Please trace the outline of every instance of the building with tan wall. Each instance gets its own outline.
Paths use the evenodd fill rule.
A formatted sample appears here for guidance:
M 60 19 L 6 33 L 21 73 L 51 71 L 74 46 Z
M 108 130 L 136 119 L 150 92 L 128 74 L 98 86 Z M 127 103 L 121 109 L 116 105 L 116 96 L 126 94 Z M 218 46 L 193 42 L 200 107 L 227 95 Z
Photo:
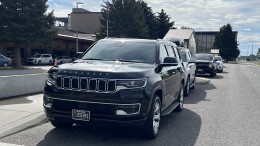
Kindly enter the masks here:
M 101 12 L 93 12 L 80 8 L 73 8 L 71 14 L 68 14 L 68 29 L 73 31 L 77 31 L 77 30 L 85 33 L 96 34 L 100 27 L 101 26 L 100 21 Z

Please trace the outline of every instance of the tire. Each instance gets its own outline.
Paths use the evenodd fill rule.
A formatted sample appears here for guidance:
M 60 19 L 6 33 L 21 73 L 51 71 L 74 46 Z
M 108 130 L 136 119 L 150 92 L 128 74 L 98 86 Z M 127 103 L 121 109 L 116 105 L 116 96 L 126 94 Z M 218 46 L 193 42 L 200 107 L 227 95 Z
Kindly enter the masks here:
M 214 78 L 217 74 L 217 70 L 215 70 L 214 74 Z
M 196 85 L 196 78 L 195 76 L 192 87 L 189 88 L 191 89 L 195 89 Z
M 189 94 L 190 86 L 190 78 L 188 77 L 184 91 L 184 95 L 186 98 Z
M 220 69 L 220 73 L 223 73 L 223 67 L 221 71 Z
M 49 64 L 52 65 L 52 61 L 50 59 Z
M 50 120 L 50 123 L 56 128 L 69 128 L 73 126 L 73 124 L 72 123 L 68 123 L 54 120 Z
M 179 96 L 177 100 L 177 101 L 179 104 L 176 108 L 175 110 L 178 112 L 181 112 L 183 108 L 184 98 L 183 94 L 184 96 L 184 88 L 183 90 L 184 86 L 183 83 L 180 90 Z
M 42 64 L 41 63 L 40 59 L 38 62 L 38 65 Z
M 210 77 L 214 77 L 215 75 L 215 71 L 213 71 L 210 73 Z
M 6 63 L 3 63 L 3 67 L 5 68 L 8 67 L 8 63 L 4 62 Z
M 153 100 L 150 111 L 149 115 L 144 128 L 145 136 L 150 139 L 154 139 L 158 135 L 159 131 L 161 115 L 161 101 L 158 95 L 155 95 L 154 99 L 153 97 Z

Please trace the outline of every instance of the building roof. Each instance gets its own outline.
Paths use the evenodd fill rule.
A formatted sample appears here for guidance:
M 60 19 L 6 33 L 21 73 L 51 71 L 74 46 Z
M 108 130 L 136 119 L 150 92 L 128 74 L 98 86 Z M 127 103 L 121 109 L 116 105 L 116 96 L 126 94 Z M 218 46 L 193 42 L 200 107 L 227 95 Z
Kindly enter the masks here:
M 69 30 L 66 28 L 62 27 L 58 27 L 58 36 L 60 37 L 72 39 L 76 39 L 77 37 L 77 35 L 75 31 Z M 93 34 L 84 33 L 82 32 L 78 32 L 78 39 L 91 41 L 95 41 L 95 37 L 93 37 Z
M 168 39 L 173 37 L 175 38 L 186 39 L 190 39 L 190 38 L 192 35 L 194 31 L 193 29 L 170 29 L 164 37 L 163 39 Z

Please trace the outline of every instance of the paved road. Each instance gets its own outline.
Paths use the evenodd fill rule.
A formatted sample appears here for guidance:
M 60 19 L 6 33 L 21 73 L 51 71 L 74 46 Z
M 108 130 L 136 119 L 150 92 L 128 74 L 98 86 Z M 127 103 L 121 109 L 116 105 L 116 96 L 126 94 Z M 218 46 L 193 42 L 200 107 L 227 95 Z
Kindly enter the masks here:
M 52 145 L 60 145 L 64 146 L 71 145 L 127 145 L 147 145 L 152 146 L 163 145 L 172 145 L 191 146 L 195 145 L 202 146 L 215 145 L 220 146 L 224 145 L 233 146 L 246 146 L 250 145 L 255 146 L 260 146 L 260 80 L 260 68 L 248 65 L 235 65 L 225 64 L 224 73 L 219 74 L 211 80 L 209 84 L 204 84 L 198 85 L 194 91 L 192 91 L 189 97 L 185 98 L 185 109 L 180 113 L 174 112 L 168 116 L 162 118 L 160 133 L 156 140 L 149 140 L 142 138 L 139 130 L 133 128 L 129 129 L 111 125 L 91 125 L 82 127 L 76 126 L 70 129 L 64 130 L 59 130 L 54 128 L 48 123 L 38 126 L 16 134 L 0 139 L 1 142 L 6 143 L 43 146 Z

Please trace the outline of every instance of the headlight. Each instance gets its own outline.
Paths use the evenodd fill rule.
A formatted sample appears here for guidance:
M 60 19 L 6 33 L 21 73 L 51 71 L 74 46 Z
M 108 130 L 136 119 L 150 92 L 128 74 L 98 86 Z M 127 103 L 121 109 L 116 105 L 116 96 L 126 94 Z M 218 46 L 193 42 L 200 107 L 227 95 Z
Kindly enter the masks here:
M 213 66 L 212 62 L 211 64 L 210 62 L 209 67 L 212 68 Z
M 117 86 L 122 86 L 127 88 L 131 88 L 144 87 L 146 84 L 146 79 L 139 79 L 135 80 L 118 80 L 117 82 Z
M 57 77 L 57 70 L 51 70 L 50 72 L 49 70 L 48 76 L 48 80 L 53 83 L 54 83 Z

